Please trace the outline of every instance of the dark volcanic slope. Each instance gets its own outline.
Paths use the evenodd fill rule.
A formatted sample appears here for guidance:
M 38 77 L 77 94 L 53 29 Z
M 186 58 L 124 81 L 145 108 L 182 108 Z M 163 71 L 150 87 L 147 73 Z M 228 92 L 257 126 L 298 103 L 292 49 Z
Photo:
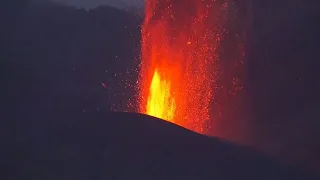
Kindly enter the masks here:
M 122 179 L 244 179 L 282 179 L 309 179 L 256 153 L 215 139 L 200 135 L 167 122 L 139 114 L 123 113 L 74 113 L 65 113 L 61 112 L 60 116 L 48 118 L 47 124 L 34 121 L 21 127 L 15 126 L 16 131 L 7 134 L 5 144 L 1 154 L 1 164 L 6 170 L 3 179 Z

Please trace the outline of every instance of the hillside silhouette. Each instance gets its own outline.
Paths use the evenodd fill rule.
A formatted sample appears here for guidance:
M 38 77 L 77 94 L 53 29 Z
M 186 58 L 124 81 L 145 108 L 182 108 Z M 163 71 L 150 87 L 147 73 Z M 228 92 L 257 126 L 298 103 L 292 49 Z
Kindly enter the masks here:
M 37 103 L 52 104 L 60 108 L 68 107 L 67 102 L 71 102 L 84 109 L 88 106 L 89 110 L 101 108 L 121 110 L 122 107 L 117 107 L 113 104 L 106 104 L 110 102 L 120 102 L 116 104 L 126 105 L 130 97 L 133 97 L 133 88 L 125 88 L 129 85 L 135 84 L 137 77 L 138 60 L 140 52 L 140 31 L 139 26 L 141 19 L 127 12 L 111 7 L 101 7 L 88 11 L 52 3 L 42 3 L 40 4 L 25 4 L 24 9 L 17 5 L 8 10 L 7 23 L 5 27 L 7 32 L 3 34 L 5 38 L 3 42 L 1 68 L 5 78 L 6 93 L 12 94 L 18 99 L 31 98 L 27 102 Z
M 93 179 L 203 179 L 266 179 L 275 180 L 314 179 L 300 173 L 256 152 L 212 138 L 201 135 L 165 121 L 140 114 L 126 113 L 119 113 L 93 112 L 78 114 L 66 110 L 62 112 L 49 113 L 50 117 L 42 119 L 44 114 L 39 113 L 37 119 L 34 124 L 16 125 L 16 131 L 7 134 L 7 141 L 3 141 L 5 154 L 1 154 L 1 163 L 5 165 L 5 174 L 1 179 Z M 15 139 L 15 144 L 10 143 L 11 138 Z

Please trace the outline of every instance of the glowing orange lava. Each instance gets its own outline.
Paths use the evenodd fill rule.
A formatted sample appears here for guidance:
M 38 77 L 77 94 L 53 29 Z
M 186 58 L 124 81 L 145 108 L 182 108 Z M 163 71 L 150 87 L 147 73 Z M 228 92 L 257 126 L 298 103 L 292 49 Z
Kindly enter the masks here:
M 220 4 L 213 0 L 147 0 L 146 3 L 144 23 L 142 29 L 142 59 L 140 73 L 140 100 L 139 104 L 140 112 L 167 120 L 198 132 L 206 132 L 207 121 L 210 119 L 210 104 L 214 98 L 218 63 L 217 49 L 220 41 L 223 28 L 221 21 L 224 15 L 221 9 L 225 8 L 226 4 Z
M 150 115 L 171 121 L 174 117 L 175 113 L 176 105 L 171 93 L 171 87 L 170 80 L 168 83 L 166 80 L 162 80 L 157 70 L 155 70 L 152 81 L 151 82 L 149 95 L 147 105 L 147 111 L 146 113 Z

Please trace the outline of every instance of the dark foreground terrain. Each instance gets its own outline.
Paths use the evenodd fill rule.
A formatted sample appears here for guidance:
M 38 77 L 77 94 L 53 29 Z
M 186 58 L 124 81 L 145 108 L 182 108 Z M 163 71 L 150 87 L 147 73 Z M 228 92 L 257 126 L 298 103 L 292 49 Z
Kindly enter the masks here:
M 40 113 L 34 117 L 34 122 L 22 126 L 16 125 L 10 128 L 16 132 L 7 132 L 1 151 L 1 165 L 5 169 L 1 176 L 1 180 L 14 179 L 61 179 L 155 179 L 237 179 L 254 180 L 258 179 L 275 180 L 304 180 L 313 179 L 297 172 L 253 151 L 224 142 L 217 139 L 200 135 L 170 123 L 144 115 L 128 113 L 86 113 L 56 112 L 55 116 L 47 117 L 46 124 L 38 121 L 43 118 Z

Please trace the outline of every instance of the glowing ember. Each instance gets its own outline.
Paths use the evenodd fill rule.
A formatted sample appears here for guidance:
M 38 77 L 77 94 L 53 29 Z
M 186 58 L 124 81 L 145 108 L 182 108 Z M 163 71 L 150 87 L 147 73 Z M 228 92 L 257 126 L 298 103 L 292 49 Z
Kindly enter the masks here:
M 140 112 L 167 120 L 198 132 L 205 132 L 207 122 L 210 118 L 210 104 L 214 97 L 218 63 L 217 48 L 221 39 L 222 29 L 221 19 L 223 19 L 223 9 L 226 8 L 226 4 L 219 4 L 212 0 L 188 0 L 188 4 L 184 1 L 168 0 L 146 0 L 145 18 L 142 30 L 142 57 L 140 77 Z

